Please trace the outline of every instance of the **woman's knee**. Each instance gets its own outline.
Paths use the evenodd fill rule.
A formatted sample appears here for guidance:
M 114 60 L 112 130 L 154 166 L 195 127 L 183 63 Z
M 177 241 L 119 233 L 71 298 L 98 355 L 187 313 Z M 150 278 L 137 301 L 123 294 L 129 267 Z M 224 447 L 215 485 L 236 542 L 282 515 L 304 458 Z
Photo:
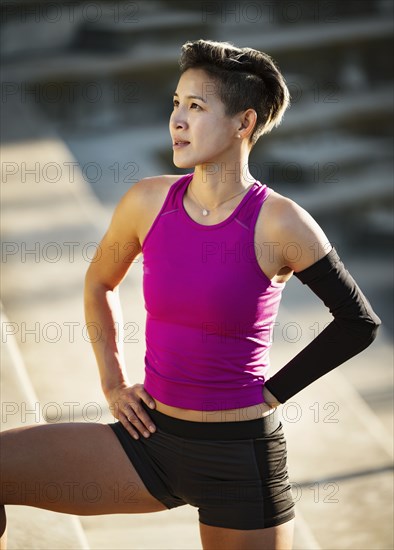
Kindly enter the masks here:
M 291 550 L 293 546 L 294 528 L 294 518 L 287 522 L 270 528 L 250 530 L 240 530 L 228 528 L 224 528 L 207 525 L 200 522 L 200 532 L 202 545 L 204 550 L 244 550 L 246 547 L 249 550 Z

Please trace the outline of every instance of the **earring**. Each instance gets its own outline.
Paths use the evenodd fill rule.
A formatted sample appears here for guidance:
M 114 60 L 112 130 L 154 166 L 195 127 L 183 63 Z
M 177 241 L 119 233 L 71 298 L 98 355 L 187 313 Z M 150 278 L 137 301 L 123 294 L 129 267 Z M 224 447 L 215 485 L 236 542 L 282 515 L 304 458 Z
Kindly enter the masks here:
M 240 134 L 236 134 L 238 135 L 235 137 L 240 138 L 241 137 Z

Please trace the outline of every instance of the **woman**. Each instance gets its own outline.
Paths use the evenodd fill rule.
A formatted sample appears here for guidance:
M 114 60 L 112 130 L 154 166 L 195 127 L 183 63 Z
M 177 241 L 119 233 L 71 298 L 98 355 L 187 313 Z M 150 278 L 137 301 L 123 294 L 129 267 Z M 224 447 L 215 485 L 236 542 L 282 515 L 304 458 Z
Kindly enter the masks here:
M 380 322 L 316 222 L 301 207 L 255 180 L 248 170 L 248 156 L 258 138 L 279 124 L 290 100 L 285 81 L 272 59 L 260 51 L 201 40 L 182 46 L 180 79 L 175 92 L 170 125 L 176 167 L 195 169 L 185 176 L 164 176 L 145 178 L 133 186 L 120 201 L 97 255 L 87 271 L 85 298 L 87 323 L 102 326 L 102 339 L 92 338 L 104 394 L 118 422 L 109 425 L 65 424 L 21 428 L 4 432 L 3 473 L 4 483 L 35 483 L 42 487 L 50 480 L 73 485 L 72 499 L 68 491 L 53 504 L 42 494 L 39 499 L 4 490 L 5 504 L 25 504 L 78 515 L 153 512 L 188 504 L 198 508 L 203 549 L 291 549 L 293 540 L 294 504 L 287 474 L 286 445 L 277 407 L 318 378 L 367 347 L 373 340 Z M 321 298 L 334 316 L 332 323 L 297 356 L 272 377 L 268 378 L 270 338 L 284 285 L 293 274 Z M 147 312 L 145 371 L 145 383 L 132 385 L 127 378 L 118 326 L 122 326 L 118 288 L 133 261 L 142 251 L 144 260 L 143 290 Z M 93 480 L 102 490 L 98 502 L 86 502 L 82 487 Z M 290 243 L 298 253 L 287 258 Z M 121 254 L 114 259 L 114 243 Z

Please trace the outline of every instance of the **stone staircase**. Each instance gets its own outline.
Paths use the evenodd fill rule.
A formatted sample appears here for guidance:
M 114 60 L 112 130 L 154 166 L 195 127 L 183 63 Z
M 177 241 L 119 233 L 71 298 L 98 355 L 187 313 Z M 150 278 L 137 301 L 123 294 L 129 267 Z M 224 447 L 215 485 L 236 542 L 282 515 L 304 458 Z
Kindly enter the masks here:
M 392 76 L 387 53 L 392 37 L 391 2 L 321 2 L 319 14 L 311 1 L 298 2 L 298 12 L 291 12 L 287 2 L 277 2 L 270 13 L 265 2 L 260 13 L 241 1 L 231 13 L 231 2 L 205 3 L 160 2 L 132 3 L 98 3 L 89 11 L 87 2 L 63 2 L 57 13 L 52 2 L 30 2 L 29 15 L 24 1 L 3 6 L 3 61 L 2 148 L 3 302 L 8 319 L 3 319 L 3 362 L 1 394 L 3 403 L 36 402 L 46 421 L 112 421 L 100 389 L 97 371 L 84 327 L 82 304 L 83 279 L 91 252 L 107 226 L 114 205 L 132 183 L 153 173 L 173 173 L 167 125 L 180 45 L 186 39 L 208 37 L 267 50 L 279 62 L 292 90 L 293 104 L 282 125 L 255 147 L 252 160 L 258 178 L 298 201 L 319 220 L 383 320 L 384 326 L 375 345 L 307 389 L 282 411 L 289 451 L 289 469 L 297 501 L 296 549 L 392 549 L 392 447 L 388 443 L 392 429 L 392 299 L 392 264 L 388 246 L 393 234 L 388 220 L 392 199 L 392 145 L 391 140 Z M 189 506 L 163 513 L 76 518 L 16 507 L 10 511 L 10 548 L 115 548 L 200 549 L 196 511 Z M 279 319 L 279 330 L 271 364 L 282 365 L 312 338 L 313 326 L 322 326 L 328 319 L 318 300 L 295 281 L 289 282 Z M 133 331 L 133 341 L 125 347 L 131 380 L 143 379 L 145 313 L 141 293 L 142 265 L 138 258 L 122 288 L 125 320 Z M 7 415 L 3 429 L 27 420 L 17 413 Z M 287 330 L 296 319 L 303 335 L 296 341 Z M 68 402 L 75 402 L 71 417 Z

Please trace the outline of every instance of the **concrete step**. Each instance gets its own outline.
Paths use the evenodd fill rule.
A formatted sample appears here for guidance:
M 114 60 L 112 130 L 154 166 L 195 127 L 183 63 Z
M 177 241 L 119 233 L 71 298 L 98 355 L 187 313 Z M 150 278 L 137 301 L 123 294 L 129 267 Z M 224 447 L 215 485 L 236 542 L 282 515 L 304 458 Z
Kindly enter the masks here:
M 380 163 L 376 162 L 371 163 L 362 170 L 358 170 L 344 178 L 337 172 L 341 177 L 333 176 L 334 182 L 320 180 L 319 184 L 307 186 L 289 185 L 287 181 L 279 180 L 276 185 L 276 189 L 295 201 L 307 210 L 313 215 L 320 216 L 325 214 L 330 215 L 335 211 L 338 215 L 342 212 L 355 212 L 359 214 L 361 208 L 367 209 L 376 204 L 380 204 L 391 199 L 392 195 L 392 178 L 390 172 L 391 162 L 384 161 Z
M 8 546 L 9 550 L 42 549 L 88 549 L 89 546 L 78 517 L 74 516 L 21 506 L 6 506 L 8 533 Z M 16 342 L 14 338 L 4 334 L 4 329 L 9 322 L 2 308 L 1 315 L 1 370 L 0 383 L 1 405 L 0 425 L 2 431 L 26 425 L 24 410 L 37 411 L 35 415 L 36 422 L 44 422 L 37 406 L 38 400 L 28 376 Z
M 286 122 L 277 128 L 271 139 L 279 140 L 285 136 L 298 134 L 301 126 L 303 131 L 306 136 L 310 133 L 322 128 L 331 132 L 334 128 L 340 131 L 348 131 L 362 126 L 363 120 L 370 120 L 374 117 L 379 117 L 381 113 L 385 113 L 388 117 L 393 110 L 393 98 L 390 86 L 383 85 L 373 88 L 360 90 L 356 93 L 341 92 L 336 101 L 330 102 L 324 100 L 314 101 L 313 94 L 306 95 L 285 114 Z M 259 142 L 256 143 L 256 151 L 258 151 Z
M 14 60 L 20 59 L 24 56 L 38 56 L 48 51 L 58 51 L 68 48 L 73 44 L 77 27 L 81 24 L 86 16 L 91 17 L 87 10 L 83 10 L 82 6 L 75 2 L 67 0 L 58 5 L 43 1 L 39 2 L 35 1 L 27 3 L 19 1 L 7 2 L 1 6 L 2 33 L 1 38 L 1 54 L 3 59 Z
M 108 14 L 96 21 L 88 22 L 80 29 L 78 41 L 76 47 L 83 51 L 89 49 L 98 51 L 102 50 L 109 51 L 132 51 L 148 34 L 150 43 L 160 48 L 166 43 L 173 44 L 175 34 L 179 43 L 199 38 L 202 33 L 208 34 L 213 31 L 212 26 L 203 23 L 200 11 L 193 12 L 187 11 L 177 11 L 173 10 L 169 12 L 164 11 L 161 2 L 153 3 L 147 4 L 150 8 L 148 12 L 137 8 L 129 10 L 129 14 L 122 17 L 114 17 L 114 14 Z
M 70 134 L 65 137 L 65 141 L 73 155 L 83 169 L 90 162 L 97 164 L 101 168 L 102 177 L 96 181 L 88 179 L 89 185 L 99 199 L 105 206 L 112 210 L 129 187 L 142 178 L 162 173 L 172 173 L 177 171 L 173 165 L 170 172 L 166 171 L 167 165 L 161 160 L 161 153 L 166 150 L 171 154 L 171 138 L 167 126 L 157 125 L 147 125 L 138 131 L 138 140 L 134 129 L 117 129 L 107 133 L 100 133 L 93 136 L 89 136 Z M 88 170 L 84 171 L 88 178 Z
M 350 173 L 357 171 L 363 172 L 371 162 L 371 156 L 377 166 L 383 162 L 387 164 L 393 157 L 392 138 L 357 135 L 336 131 L 322 131 L 307 136 L 301 141 L 298 136 L 291 136 L 273 144 L 267 143 L 264 148 L 264 166 L 272 167 L 269 172 L 270 179 L 283 182 L 285 178 L 289 184 L 330 184 L 338 182 L 342 178 L 347 178 Z
M 85 325 L 82 299 L 84 278 L 89 261 L 109 221 L 110 215 L 102 209 L 93 195 L 87 188 L 81 175 L 77 170 L 73 178 L 69 177 L 69 163 L 77 164 L 63 143 L 56 137 L 44 140 L 2 147 L 3 169 L 7 164 L 18 167 L 2 188 L 3 272 L 3 302 L 12 322 L 7 327 L 8 335 L 16 338 L 40 402 L 44 404 L 50 402 L 58 403 L 66 416 L 68 412 L 67 401 L 76 401 L 81 411 L 86 403 L 95 402 L 100 390 L 96 367 Z M 60 176 L 59 181 L 53 181 L 49 171 L 47 178 L 45 171 L 50 164 Z M 33 167 L 35 173 L 22 177 L 23 164 L 28 168 Z M 54 385 L 51 371 L 63 383 Z
M 296 19 L 293 23 L 281 26 L 273 25 L 272 18 L 276 15 L 276 24 L 279 20 L 280 8 L 269 11 L 268 4 L 265 10 L 255 10 L 255 22 L 251 21 L 251 9 L 248 17 L 247 9 L 240 9 L 240 17 L 236 20 L 236 14 L 229 13 L 225 25 L 218 26 L 217 32 L 220 40 L 225 40 L 231 31 L 236 32 L 238 43 L 247 43 L 249 47 L 269 51 L 275 56 L 290 52 L 303 52 L 327 48 L 342 49 L 350 45 L 371 41 L 378 41 L 391 36 L 393 29 L 393 23 L 392 18 L 386 17 L 385 13 L 360 17 L 342 15 L 332 4 L 329 9 L 330 13 L 321 5 L 322 11 L 317 10 L 312 18 L 312 22 L 304 23 L 300 16 L 303 11 L 295 9 L 293 15 L 289 13 L 287 23 L 291 23 L 290 18 Z M 221 18 L 220 6 L 215 6 L 212 11 L 216 9 L 216 13 L 207 14 L 207 21 Z M 261 21 L 267 25 L 263 37 L 260 29 Z M 261 12 L 260 25 L 258 19 L 259 11 Z M 285 13 L 284 6 L 281 13 Z

